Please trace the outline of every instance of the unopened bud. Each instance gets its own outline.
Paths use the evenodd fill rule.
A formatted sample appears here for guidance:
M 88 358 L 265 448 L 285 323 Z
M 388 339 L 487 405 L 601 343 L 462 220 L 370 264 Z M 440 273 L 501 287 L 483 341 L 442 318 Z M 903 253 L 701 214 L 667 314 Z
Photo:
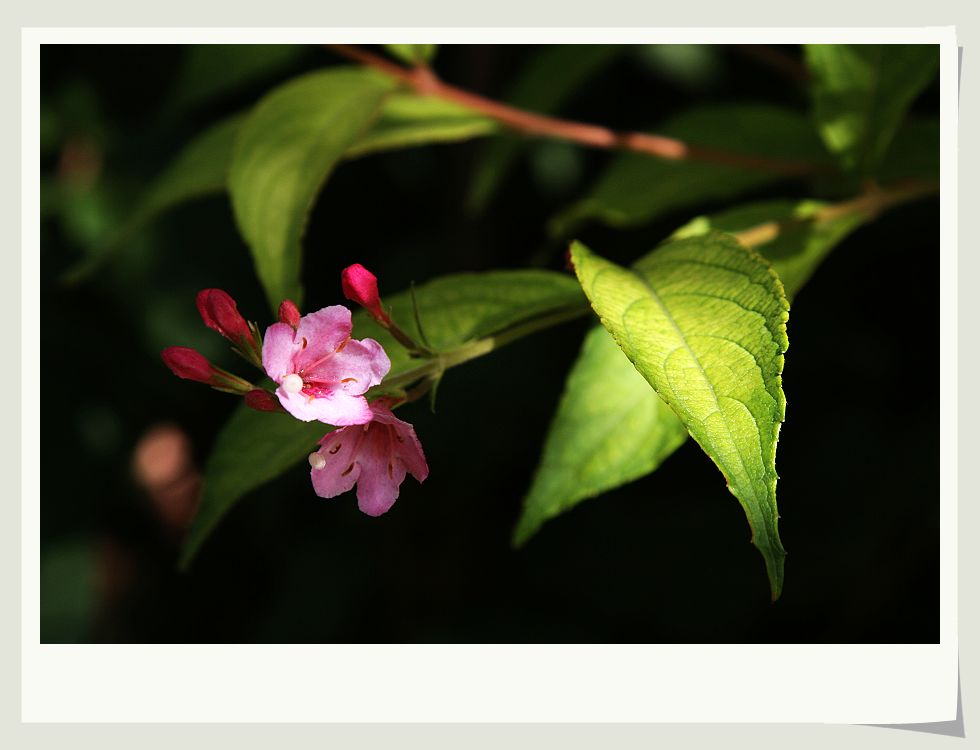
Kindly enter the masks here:
M 369 271 L 360 264 L 353 264 L 343 270 L 341 279 L 343 292 L 346 298 L 364 307 L 374 319 L 386 327 L 390 325 L 391 319 L 382 307 L 377 285 L 377 278 Z
M 206 289 L 199 292 L 196 299 L 198 310 L 204 323 L 210 328 L 236 344 L 248 346 L 253 340 L 252 333 L 247 323 L 237 309 L 237 305 L 230 295 L 219 289 Z
M 292 300 L 286 299 L 280 304 L 278 312 L 278 318 L 280 322 L 285 323 L 296 329 L 299 324 L 301 316 L 298 308 Z
M 195 350 L 187 347 L 172 346 L 162 351 L 161 356 L 164 362 L 174 374 L 181 378 L 209 384 L 214 383 L 215 369 L 205 357 Z
M 263 389 L 254 389 L 245 394 L 244 398 L 246 405 L 255 410 L 265 412 L 271 412 L 284 411 L 279 401 L 274 395 Z

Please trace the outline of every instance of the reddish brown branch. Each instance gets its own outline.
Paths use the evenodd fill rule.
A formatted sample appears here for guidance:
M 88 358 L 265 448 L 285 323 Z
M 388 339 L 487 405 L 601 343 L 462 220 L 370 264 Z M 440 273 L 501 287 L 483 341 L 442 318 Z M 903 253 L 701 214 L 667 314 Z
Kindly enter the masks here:
M 731 152 L 689 144 L 677 139 L 659 135 L 634 132 L 617 132 L 605 127 L 555 118 L 530 112 L 490 99 L 441 81 L 429 67 L 406 68 L 367 50 L 347 45 L 331 44 L 325 46 L 343 57 L 369 66 L 395 78 L 422 94 L 436 96 L 456 103 L 480 113 L 511 129 L 524 133 L 557 138 L 597 148 L 628 150 L 668 160 L 691 160 L 785 175 L 806 175 L 826 171 L 824 166 L 808 162 L 788 161 Z

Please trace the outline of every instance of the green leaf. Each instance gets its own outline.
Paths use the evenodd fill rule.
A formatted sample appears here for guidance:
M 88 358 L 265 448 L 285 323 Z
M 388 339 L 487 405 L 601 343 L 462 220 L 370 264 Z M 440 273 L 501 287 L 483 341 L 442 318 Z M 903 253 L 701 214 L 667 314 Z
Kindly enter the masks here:
M 670 212 L 712 200 L 727 199 L 787 178 L 766 172 L 691 161 L 668 161 L 637 153 L 618 155 L 584 198 L 563 211 L 551 223 L 552 233 L 565 236 L 584 220 L 597 220 L 615 227 L 627 227 L 649 222 Z M 659 133 L 680 139 L 687 143 L 756 156 L 819 163 L 826 159 L 826 153 L 806 117 L 794 111 L 763 104 L 711 105 L 689 111 L 664 124 Z
M 436 97 L 405 93 L 391 95 L 385 103 L 377 120 L 370 129 L 346 150 L 345 158 L 355 158 L 375 152 L 440 142 L 460 141 L 495 133 L 498 128 L 494 121 L 456 104 Z
M 566 274 L 535 270 L 446 275 L 415 288 L 419 312 L 427 337 L 435 348 L 445 350 L 494 333 L 522 321 L 562 308 L 586 305 L 576 280 Z M 186 568 L 223 516 L 247 493 L 279 475 L 306 457 L 317 440 L 331 428 L 321 423 L 304 423 L 287 415 L 263 413 L 250 410 L 242 404 L 220 433 L 206 468 L 201 504 L 182 552 L 181 565 Z M 360 310 L 354 316 L 354 337 L 373 338 L 383 345 L 392 363 L 389 379 L 419 364 L 420 360 L 410 358 L 389 333 Z M 393 317 L 404 330 L 416 337 L 417 333 L 410 291 L 384 297 Z
M 86 259 L 68 270 L 62 280 L 71 285 L 89 278 L 138 229 L 158 216 L 183 202 L 224 191 L 233 147 L 244 120 L 244 115 L 236 115 L 220 122 L 209 128 L 192 140 L 154 181 L 130 217 L 102 248 L 101 252 Z
M 304 47 L 299 45 L 247 44 L 206 44 L 189 46 L 181 66 L 170 109 L 188 109 L 210 102 L 216 98 L 268 80 L 296 63 L 304 53 Z
M 311 452 L 319 439 L 332 428 L 319 422 L 306 423 L 285 414 L 260 412 L 251 409 L 241 403 L 219 434 L 205 468 L 205 476 L 199 509 L 183 545 L 179 566 L 186 569 L 206 539 L 229 510 L 248 492 L 275 478 Z
M 435 350 L 444 351 L 500 331 L 523 321 L 565 308 L 584 306 L 585 302 L 580 287 L 569 274 L 540 270 L 512 270 L 457 274 L 440 277 L 415 288 L 419 316 L 427 338 Z M 390 378 L 419 364 L 419 360 L 410 358 L 387 331 L 367 316 L 359 314 L 355 316 L 355 336 L 374 338 L 383 345 L 392 363 Z M 421 338 L 415 319 L 411 294 L 404 292 L 383 299 L 399 326 L 417 341 Z
M 438 45 L 432 44 L 388 44 L 384 47 L 394 56 L 407 64 L 414 66 L 428 64 L 433 60 L 438 49 Z
M 527 541 L 543 523 L 587 499 L 646 475 L 654 470 L 687 439 L 687 431 L 663 400 L 657 396 L 603 327 L 592 328 L 586 336 L 581 352 L 570 372 L 544 447 L 543 454 L 514 534 L 514 544 L 520 545 Z
M 348 148 L 366 131 L 395 83 L 390 79 L 365 69 L 334 68 L 301 76 L 277 88 L 262 99 L 246 119 L 236 143 L 229 174 L 229 189 L 238 226 L 252 253 L 258 275 L 273 310 L 286 297 L 301 303 L 302 289 L 300 284 L 301 240 L 310 209 L 324 181 Z
M 686 439 L 688 431 L 643 378 L 602 326 L 592 329 L 567 379 L 564 392 L 547 436 L 543 453 L 515 532 L 515 543 L 522 544 L 536 532 L 544 522 L 591 497 L 616 488 L 652 472 Z M 832 249 L 869 217 L 857 212 L 828 219 L 820 218 L 826 205 L 815 202 L 770 201 L 740 207 L 710 216 L 696 218 L 673 234 L 672 240 L 700 236 L 714 230 L 736 233 L 773 225 L 779 233 L 753 247 L 771 263 L 783 281 L 787 297 L 792 299 Z
M 567 379 L 564 392 L 546 439 L 542 458 L 529 491 L 514 536 L 515 544 L 523 544 L 548 520 L 585 500 L 651 473 L 686 439 L 688 431 L 643 378 L 601 325 L 590 332 Z M 671 239 L 694 237 L 716 230 L 734 233 L 771 225 L 778 233 L 754 246 L 781 276 L 788 299 L 795 295 L 832 249 L 869 217 L 857 212 L 828 219 L 820 218 L 827 205 L 816 202 L 771 201 L 743 206 L 711 216 L 699 217 L 675 232 Z
M 590 78 L 623 52 L 621 45 L 546 45 L 527 65 L 513 84 L 505 98 L 512 105 L 545 114 L 556 113 Z M 486 207 L 516 159 L 527 144 L 527 139 L 514 135 L 504 134 L 489 143 L 475 168 L 467 200 L 468 211 L 479 213 Z
M 811 76 L 811 92 L 814 116 L 823 140 L 845 168 L 864 174 L 874 174 L 895 134 L 909 106 L 934 77 L 938 69 L 939 57 L 937 45 L 887 45 L 805 45 L 805 57 Z
M 579 243 L 572 243 L 572 258 L 580 283 L 603 324 L 643 376 L 671 408 L 724 475 L 730 490 L 741 503 L 752 529 L 752 541 L 764 556 L 774 600 L 782 589 L 784 552 L 777 531 L 775 451 L 778 434 L 786 410 L 781 381 L 789 305 L 778 277 L 763 259 L 726 234 L 713 233 L 667 244 L 629 271 L 604 260 Z

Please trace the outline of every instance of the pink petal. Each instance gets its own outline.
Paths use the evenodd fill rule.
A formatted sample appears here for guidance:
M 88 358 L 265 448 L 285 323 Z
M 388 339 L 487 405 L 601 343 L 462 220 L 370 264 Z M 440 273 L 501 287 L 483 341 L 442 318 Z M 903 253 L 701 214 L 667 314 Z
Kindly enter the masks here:
M 365 397 L 348 394 L 339 388 L 324 396 L 313 398 L 303 393 L 289 394 L 280 387 L 276 390 L 276 394 L 286 411 L 301 421 L 319 421 L 336 426 L 360 425 L 371 421 L 373 415 Z
M 302 317 L 296 330 L 295 340 L 299 349 L 295 361 L 296 371 L 307 369 L 325 356 L 330 355 L 349 339 L 352 329 L 351 311 L 342 305 L 326 307 Z
M 387 425 L 392 432 L 393 444 L 393 451 L 396 458 L 417 481 L 422 482 L 427 478 L 429 469 L 419 440 L 412 425 L 397 418 L 382 401 L 375 401 L 371 406 L 375 421 Z
M 359 462 L 361 466 L 361 472 L 357 485 L 358 508 L 369 516 L 379 516 L 388 511 L 399 496 L 400 485 L 406 476 L 404 466 L 394 457 L 392 445 L 393 434 L 389 428 L 379 425 L 372 425 L 360 448 Z
M 344 493 L 353 488 L 361 473 L 361 467 L 356 460 L 358 450 L 366 431 L 364 427 L 357 426 L 338 429 L 328 434 L 321 441 L 321 447 L 318 452 L 326 462 L 322 469 L 311 469 L 311 479 L 316 494 L 321 497 L 331 498 Z
M 361 341 L 350 339 L 342 348 L 304 372 L 304 381 L 336 385 L 348 394 L 357 395 L 365 393 L 368 389 L 381 383 L 391 366 L 390 361 L 383 348 L 379 343 L 371 339 L 365 339 Z
M 262 354 L 263 366 L 268 376 L 277 383 L 281 382 L 284 376 L 295 371 L 293 361 L 297 347 L 294 341 L 294 329 L 286 323 L 275 323 L 267 328 L 263 342 L 263 349 Z

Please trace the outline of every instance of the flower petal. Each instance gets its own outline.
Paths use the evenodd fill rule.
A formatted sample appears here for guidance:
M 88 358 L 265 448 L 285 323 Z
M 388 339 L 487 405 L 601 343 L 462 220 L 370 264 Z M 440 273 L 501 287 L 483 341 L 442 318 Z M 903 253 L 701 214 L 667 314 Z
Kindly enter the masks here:
M 311 369 L 318 361 L 332 354 L 349 339 L 352 331 L 351 310 L 341 305 L 326 307 L 302 317 L 296 330 L 296 338 L 298 353 L 295 359 L 296 371 Z
M 293 361 L 297 346 L 294 342 L 294 329 L 286 323 L 275 323 L 268 327 L 265 334 L 262 353 L 263 365 L 267 375 L 277 383 L 281 383 L 283 376 L 295 372 Z
M 399 496 L 400 486 L 405 477 L 405 467 L 394 457 L 392 445 L 393 435 L 390 428 L 380 425 L 372 425 L 360 447 L 359 456 L 361 472 L 357 485 L 358 508 L 369 516 L 379 516 L 388 511 Z
M 304 381 L 325 384 L 335 384 L 349 394 L 358 395 L 365 393 L 368 389 L 380 383 L 391 368 L 390 360 L 379 343 L 371 339 L 357 340 L 351 339 L 345 346 L 303 372 Z
M 326 460 L 322 469 L 311 469 L 311 480 L 316 494 L 321 497 L 331 498 L 344 493 L 353 488 L 361 473 L 361 466 L 356 460 L 359 446 L 365 434 L 365 427 L 345 427 L 327 434 L 321 441 L 321 447 L 317 452 Z
M 358 425 L 370 422 L 373 416 L 366 399 L 362 396 L 349 395 L 342 390 L 335 390 L 324 396 L 315 398 L 302 393 L 290 394 L 280 387 L 275 392 L 284 408 L 293 416 L 303 421 L 319 421 L 336 426 Z

